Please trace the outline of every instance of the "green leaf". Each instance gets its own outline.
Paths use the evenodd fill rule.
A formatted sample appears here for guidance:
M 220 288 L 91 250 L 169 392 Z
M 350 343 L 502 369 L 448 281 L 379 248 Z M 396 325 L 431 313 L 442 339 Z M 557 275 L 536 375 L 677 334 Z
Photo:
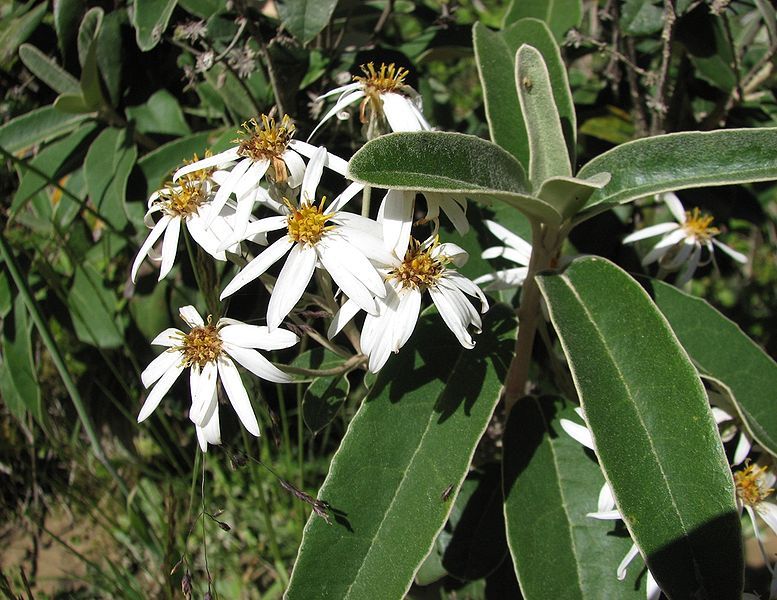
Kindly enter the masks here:
M 152 95 L 144 105 L 126 108 L 126 112 L 129 118 L 135 121 L 138 131 L 145 133 L 157 133 L 181 136 L 190 134 L 191 132 L 178 102 L 174 96 L 166 90 L 159 90 Z
M 86 54 L 82 68 L 80 82 L 81 92 L 85 106 L 92 111 L 98 111 L 105 103 L 101 89 L 100 78 L 97 65 L 97 41 L 95 38 L 92 42 Z
M 635 133 L 635 128 L 629 115 L 625 114 L 621 111 L 612 107 L 607 107 L 610 114 L 588 118 L 580 127 L 579 133 L 597 138 L 611 143 L 615 145 L 626 143 L 634 139 Z
M 255 115 L 257 111 L 251 98 L 233 73 L 229 71 L 221 64 L 218 64 L 204 73 L 205 80 L 209 83 L 226 105 L 234 114 L 239 121 L 244 119 L 249 115 Z
M 29 413 L 34 417 L 39 424 L 44 425 L 44 417 L 41 393 L 33 357 L 31 337 L 32 333 L 32 323 L 29 319 L 27 309 L 20 294 L 14 301 L 13 320 L 5 319 L 3 323 L 2 348 L 2 361 L 0 377 L 0 388 L 4 402 L 11 413 L 21 420 Z
M 68 294 L 68 306 L 76 335 L 80 341 L 102 348 L 118 348 L 124 344 L 123 326 L 117 315 L 116 298 L 115 292 L 106 288 L 103 275 L 88 263 L 75 265 L 75 275 L 72 286 Z
M 26 150 L 32 146 L 47 141 L 71 131 L 87 118 L 85 115 L 64 114 L 53 107 L 47 106 L 31 111 L 15 118 L 0 127 L 0 144 L 6 152 L 17 153 Z
M 653 0 L 625 0 L 623 4 L 622 11 L 621 25 L 625 34 L 637 36 L 654 34 L 662 30 L 664 21 L 664 12 L 660 2 Z
M 115 11 L 106 15 L 97 37 L 97 61 L 98 69 L 102 76 L 112 106 L 117 106 L 121 98 L 122 69 L 123 63 L 122 26 L 126 21 L 126 13 L 122 11 Z
M 328 23 L 337 5 L 337 0 L 285 0 L 277 6 L 281 19 L 287 30 L 304 45 L 311 41 Z
M 315 434 L 324 429 L 335 417 L 344 403 L 350 390 L 350 382 L 344 374 L 334 376 L 317 378 L 312 381 L 304 392 L 302 406 L 304 423 Z
M 465 195 L 469 197 L 494 197 L 514 206 L 528 215 L 553 223 L 560 223 L 561 217 L 555 209 L 543 201 L 527 193 L 527 183 L 523 169 L 514 157 L 496 145 L 476 137 L 457 133 L 441 132 L 390 133 L 367 143 L 349 161 L 349 178 L 379 187 L 423 191 L 431 191 Z
M 137 150 L 128 138 L 126 129 L 106 128 L 92 143 L 87 154 L 84 165 L 88 192 L 97 212 L 117 229 L 122 229 L 127 223 L 125 204 L 126 184 L 137 155 Z
M 592 461 L 585 448 L 562 430 L 559 419 L 565 418 L 577 423 L 582 422 L 571 405 L 555 397 L 526 397 L 519 401 L 509 416 L 503 440 L 504 450 L 503 476 L 505 496 L 504 507 L 509 545 L 524 598 L 528 600 L 555 598 L 574 600 L 609 598 L 645 598 L 638 584 L 641 567 L 635 564 L 628 571 L 628 581 L 618 581 L 615 576 L 617 567 L 632 545 L 628 532 L 616 526 L 614 521 L 604 521 L 585 516 L 597 510 L 597 500 L 604 478 L 596 462 Z
M 137 163 L 140 168 L 147 182 L 147 195 L 160 187 L 171 175 L 173 171 L 182 166 L 184 160 L 192 160 L 195 153 L 200 157 L 204 156 L 205 151 L 208 147 L 211 139 L 221 132 L 221 130 L 213 130 L 195 134 L 169 142 L 143 156 Z
M 734 67 L 735 59 L 731 45 L 725 32 L 722 18 L 701 7 L 701 10 L 694 10 L 679 20 L 676 32 L 677 38 L 686 48 L 690 59 L 696 69 L 696 76 L 707 81 L 726 93 L 730 93 L 737 84 L 737 75 Z
M 11 203 L 10 212 L 11 216 L 15 215 L 33 195 L 41 190 L 53 180 L 55 180 L 67 171 L 77 166 L 73 159 L 75 154 L 84 142 L 95 130 L 97 124 L 89 123 L 70 134 L 66 137 L 49 145 L 41 151 L 28 163 L 31 169 L 19 168 L 20 176 L 19 185 Z M 69 169 L 63 168 L 69 160 Z
M 638 283 L 611 262 L 595 257 L 576 259 L 562 274 L 538 276 L 538 282 L 571 369 L 601 467 L 612 488 L 619 511 L 660 586 L 669 597 L 739 598 L 744 584 L 741 533 L 731 474 L 704 390 L 695 369 L 664 318 Z
M 592 193 L 604 186 L 610 179 L 609 174 L 600 173 L 587 180 L 570 177 L 553 177 L 544 181 L 538 193 L 538 197 L 554 207 L 565 219 L 570 218 L 583 206 Z
M 77 38 L 78 26 L 85 9 L 85 5 L 84 0 L 59 0 L 53 4 L 54 25 L 57 35 L 58 47 L 63 58 L 63 62 L 68 63 L 68 59 L 73 46 Z
M 136 39 L 138 47 L 144 52 L 151 50 L 158 44 L 164 32 L 167 28 L 169 21 L 176 4 L 176 0 L 135 0 L 134 6 L 133 25 L 136 31 Z
M 732 392 L 736 407 L 747 429 L 757 442 L 772 454 L 777 455 L 777 413 L 774 409 L 774 391 L 777 387 L 777 364 L 734 323 L 703 300 L 685 293 L 668 284 L 655 280 L 647 282 L 648 290 L 700 372 L 715 378 L 725 384 Z
M 62 94 L 56 98 L 53 105 L 56 110 L 63 113 L 77 115 L 82 115 L 86 116 L 94 113 L 95 111 L 89 106 L 87 104 L 81 93 L 76 94 Z
M 521 19 L 528 18 L 535 18 L 545 22 L 557 41 L 563 41 L 569 28 L 580 26 L 582 18 L 582 0 L 513 0 L 505 13 L 503 24 L 504 28 Z
M 534 190 L 538 190 L 545 181 L 552 177 L 571 177 L 572 173 L 569 157 L 550 83 L 549 74 L 541 53 L 531 46 L 522 45 L 517 52 L 515 77 L 518 95 L 527 130 L 530 157 L 529 168 L 529 179 Z
M 571 160 L 574 164 L 576 127 L 576 117 L 565 66 L 558 46 L 544 22 L 533 18 L 519 20 L 500 32 L 492 32 L 480 23 L 476 23 L 473 29 L 473 42 L 477 64 L 484 95 L 485 106 L 491 139 L 516 157 L 522 165 L 529 165 L 529 147 L 524 118 L 521 112 L 515 81 L 515 56 L 519 47 L 526 42 L 541 52 L 549 73 L 553 95 L 559 114 Z
M 19 55 L 22 61 L 31 72 L 42 81 L 58 93 L 72 93 L 79 91 L 79 84 L 76 79 L 56 63 L 54 59 L 46 55 L 33 45 L 29 44 L 22 44 L 19 50 Z
M 487 425 L 500 394 L 501 381 L 514 344 L 515 323 L 510 308 L 496 304 L 487 314 L 474 350 L 463 349 L 435 315 L 422 316 L 411 341 L 383 368 L 370 395 L 353 418 L 318 496 L 329 503 L 335 521 L 331 526 L 315 515 L 307 523 L 287 594 L 289 600 L 323 598 L 402 598 L 448 516 L 452 504 L 442 496 L 448 490 L 455 494 L 466 474 L 477 443 Z
M 612 174 L 610 182 L 591 196 L 585 206 L 586 218 L 617 204 L 622 204 L 647 195 L 680 189 L 777 179 L 777 128 L 733 129 L 709 132 L 683 132 L 640 139 L 619 146 L 591 160 L 576 175 L 580 178 L 589 178 L 598 173 L 607 172 Z
M 221 0 L 181 0 L 177 3 L 188 12 L 202 19 L 208 19 L 221 10 L 223 10 L 225 5 Z
M 48 2 L 43 2 L 25 13 L 12 19 L 8 22 L 4 24 L 4 28 L 0 34 L 0 67 L 8 72 L 14 61 L 19 46 L 26 41 L 39 25 L 45 14 L 48 6 Z M 31 1 L 27 6 L 33 6 Z
M 89 51 L 101 28 L 104 15 L 103 9 L 99 7 L 93 7 L 86 12 L 79 27 L 77 41 L 79 62 L 82 68 L 86 61 Z

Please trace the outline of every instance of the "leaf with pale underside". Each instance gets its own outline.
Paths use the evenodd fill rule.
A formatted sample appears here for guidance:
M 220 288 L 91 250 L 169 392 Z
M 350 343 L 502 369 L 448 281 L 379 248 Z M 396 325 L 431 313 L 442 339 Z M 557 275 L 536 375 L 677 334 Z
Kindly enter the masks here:
M 741 534 L 731 474 L 703 386 L 695 369 L 666 320 L 637 282 L 613 263 L 597 257 L 576 259 L 563 273 L 538 276 L 538 282 L 573 375 L 574 382 L 591 431 L 599 463 L 612 488 L 619 511 L 659 585 L 669 597 L 739 598 L 741 594 L 743 566 Z

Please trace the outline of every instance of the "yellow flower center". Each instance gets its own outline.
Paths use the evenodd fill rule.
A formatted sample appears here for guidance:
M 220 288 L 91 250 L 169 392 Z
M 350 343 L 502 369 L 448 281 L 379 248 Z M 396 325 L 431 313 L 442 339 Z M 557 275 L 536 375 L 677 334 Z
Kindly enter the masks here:
M 765 475 L 768 467 L 761 467 L 755 464 L 751 464 L 742 470 L 734 473 L 734 478 L 737 496 L 743 504 L 753 507 L 764 500 L 775 491 L 774 489 L 766 486 Z
M 189 334 L 184 334 L 182 344 L 174 349 L 181 351 L 184 357 L 183 366 L 188 367 L 195 364 L 202 368 L 205 364 L 216 360 L 222 351 L 222 342 L 218 333 L 217 327 L 209 322 L 207 325 L 194 327 Z
M 360 67 L 365 76 L 353 76 L 354 80 L 360 82 L 364 86 L 365 97 L 360 106 L 360 118 L 362 123 L 367 123 L 366 110 L 368 104 L 377 115 L 382 114 L 382 105 L 379 94 L 400 91 L 405 85 L 404 80 L 410 71 L 401 67 L 397 68 L 394 63 L 387 65 L 382 62 L 379 71 L 375 70 L 374 63 L 371 62 Z
M 698 207 L 690 211 L 686 211 L 686 221 L 683 227 L 687 234 L 693 235 L 701 242 L 705 242 L 709 240 L 720 232 L 718 228 L 712 226 L 713 216 L 702 213 Z
M 437 245 L 437 241 L 426 249 L 423 249 L 418 241 L 411 238 L 410 244 L 403 261 L 398 267 L 389 273 L 389 277 L 398 280 L 403 287 L 410 287 L 417 288 L 433 285 L 444 271 L 447 258 L 443 256 L 433 257 L 432 252 Z
M 288 115 L 284 115 L 279 125 L 274 119 L 262 114 L 260 125 L 255 118 L 242 124 L 243 130 L 238 132 L 242 137 L 233 141 L 239 144 L 238 151 L 239 156 L 247 157 L 254 161 L 269 160 L 273 168 L 275 179 L 278 183 L 284 183 L 288 178 L 286 166 L 281 156 L 286 150 L 295 132 L 295 127 L 291 122 Z
M 177 185 L 169 184 L 165 191 L 161 192 L 159 201 L 163 208 L 164 212 L 172 216 L 186 217 L 197 212 L 199 206 L 205 202 L 205 198 L 202 191 L 202 183 L 185 177 L 179 181 Z
M 328 214 L 323 213 L 323 209 L 326 198 L 324 196 L 318 206 L 309 204 L 304 204 L 298 209 L 294 207 L 287 201 L 285 201 L 291 212 L 287 219 L 288 229 L 288 234 L 294 241 L 315 245 L 321 238 L 325 232 L 332 229 L 333 225 L 326 225 L 327 221 L 334 216 L 334 213 Z

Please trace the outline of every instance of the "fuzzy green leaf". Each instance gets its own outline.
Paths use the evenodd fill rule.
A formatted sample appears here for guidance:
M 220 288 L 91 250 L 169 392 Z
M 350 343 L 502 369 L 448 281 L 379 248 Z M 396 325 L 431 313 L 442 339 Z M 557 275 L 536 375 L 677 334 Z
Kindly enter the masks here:
M 616 568 L 633 544 L 625 529 L 616 527 L 616 522 L 593 519 L 585 515 L 596 510 L 598 495 L 605 480 L 597 464 L 590 459 L 585 448 L 563 431 L 559 422 L 563 418 L 579 423 L 580 419 L 569 404 L 558 398 L 549 397 L 537 398 L 527 397 L 520 400 L 510 415 L 505 432 L 503 474 L 505 498 L 504 505 L 509 545 L 522 592 L 526 600 L 557 598 L 572 600 L 598 600 L 602 598 L 645 598 L 637 585 L 641 567 L 635 564 L 629 569 L 627 581 L 618 581 L 615 576 Z
M 522 167 L 513 156 L 498 146 L 476 137 L 457 133 L 432 132 L 390 133 L 365 144 L 352 158 L 349 164 L 349 177 L 377 187 L 458 194 L 476 198 L 499 198 L 530 216 L 554 223 L 560 222 L 561 216 L 552 206 L 530 194 L 527 189 L 528 184 Z
M 536 48 L 523 44 L 516 53 L 516 63 L 515 80 L 522 113 L 524 117 L 528 136 L 530 160 L 529 165 L 529 179 L 534 190 L 538 190 L 546 180 L 552 177 L 572 177 L 572 171 L 558 111 L 555 104 L 549 73 L 541 53 Z
M 19 50 L 19 55 L 22 61 L 31 72 L 42 81 L 58 93 L 72 93 L 79 91 L 79 84 L 76 79 L 56 63 L 54 59 L 47 55 L 31 44 L 22 44 Z
M 79 62 L 82 66 L 85 64 L 89 51 L 101 28 L 104 15 L 103 9 L 99 7 L 93 7 L 85 13 L 78 30 L 77 43 Z
M 310 42 L 328 23 L 337 5 L 337 0 L 284 0 L 278 7 L 282 21 L 291 34 L 303 44 Z
M 126 184 L 137 155 L 137 150 L 128 139 L 126 130 L 109 128 L 101 133 L 90 146 L 84 165 L 88 190 L 92 202 L 102 218 L 118 229 L 122 229 L 128 220 L 125 208 Z
M 5 151 L 15 153 L 25 150 L 36 144 L 47 141 L 71 131 L 87 118 L 84 114 L 65 114 L 53 107 L 48 106 L 33 110 L 23 115 L 18 116 L 0 127 L 0 143 Z
M 484 318 L 484 328 L 473 350 L 463 349 L 440 321 L 439 315 L 423 315 L 411 340 L 381 372 L 376 383 L 349 426 L 318 497 L 329 503 L 334 521 L 331 526 L 315 515 L 307 523 L 287 594 L 288 600 L 326 598 L 404 598 L 415 574 L 446 520 L 452 505 L 443 495 L 448 490 L 455 495 L 466 474 L 474 451 L 496 405 L 514 341 L 515 325 L 511 309 L 497 304 Z
M 133 25 L 136 31 L 136 41 L 139 48 L 144 52 L 151 50 L 158 44 L 164 32 L 167 28 L 169 21 L 176 4 L 176 0 L 135 0 L 135 7 Z
M 612 176 L 609 183 L 590 197 L 585 206 L 585 218 L 618 204 L 622 204 L 647 195 L 680 189 L 770 180 L 777 178 L 777 128 L 733 129 L 709 132 L 692 132 L 676 133 L 640 139 L 618 146 L 588 162 L 576 175 L 580 178 L 589 178 L 597 173 L 608 172 Z
M 138 131 L 145 133 L 156 133 L 180 136 L 187 135 L 191 133 L 180 106 L 175 97 L 166 90 L 159 90 L 150 97 L 145 104 L 133 107 L 127 107 L 126 112 L 128 117 L 135 121 Z
M 740 597 L 743 583 L 743 565 L 741 533 L 732 477 L 700 378 L 663 316 L 637 282 L 615 265 L 599 257 L 577 259 L 561 274 L 539 276 L 538 281 L 569 364 L 602 469 L 611 486 L 620 513 L 659 585 L 669 597 L 721 599 Z
M 582 0 L 513 0 L 505 13 L 503 24 L 504 28 L 521 19 L 528 18 L 535 18 L 545 22 L 557 41 L 560 42 L 564 40 L 567 32 L 570 28 L 579 26 L 582 19 Z
M 647 283 L 649 292 L 700 371 L 722 382 L 731 390 L 736 407 L 746 427 L 757 442 L 771 453 L 777 457 L 777 412 L 774 408 L 774 392 L 777 388 L 777 363 L 748 337 L 739 327 L 703 300 L 683 292 L 668 284 L 655 280 Z
M 44 2 L 21 15 L 11 19 L 4 24 L 4 28 L 0 34 L 0 68 L 8 71 L 13 63 L 19 46 L 28 39 L 39 25 L 47 11 L 48 3 Z M 27 3 L 28 7 L 33 5 L 33 3 Z

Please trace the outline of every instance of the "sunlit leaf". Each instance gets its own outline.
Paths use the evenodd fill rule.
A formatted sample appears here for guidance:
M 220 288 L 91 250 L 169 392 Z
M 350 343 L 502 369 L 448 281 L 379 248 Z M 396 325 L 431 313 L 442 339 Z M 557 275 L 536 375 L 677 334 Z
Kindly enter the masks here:
M 505 14 L 502 26 L 506 28 L 511 24 L 520 19 L 529 18 L 535 18 L 545 22 L 557 41 L 562 42 L 570 28 L 579 26 L 582 18 L 582 0 L 513 0 Z

